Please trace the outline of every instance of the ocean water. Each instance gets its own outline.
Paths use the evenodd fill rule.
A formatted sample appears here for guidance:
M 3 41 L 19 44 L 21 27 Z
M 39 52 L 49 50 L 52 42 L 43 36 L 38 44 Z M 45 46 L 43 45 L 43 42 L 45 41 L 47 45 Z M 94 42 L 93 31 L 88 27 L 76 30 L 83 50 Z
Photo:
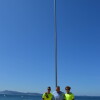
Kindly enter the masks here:
M 41 96 L 16 96 L 12 95 L 14 96 L 9 95 L 3 96 L 5 95 L 0 95 L 0 100 L 42 100 Z M 76 95 L 75 100 L 100 100 L 100 97 L 92 96 L 77 96 Z
M 3 94 L 1 97 L 0 95 L 0 100 L 41 100 L 41 96 L 29 96 L 23 95 L 25 96 L 18 95 L 20 96 L 16 96 L 12 95 L 14 96 L 9 95 L 5 95 L 5 97 Z

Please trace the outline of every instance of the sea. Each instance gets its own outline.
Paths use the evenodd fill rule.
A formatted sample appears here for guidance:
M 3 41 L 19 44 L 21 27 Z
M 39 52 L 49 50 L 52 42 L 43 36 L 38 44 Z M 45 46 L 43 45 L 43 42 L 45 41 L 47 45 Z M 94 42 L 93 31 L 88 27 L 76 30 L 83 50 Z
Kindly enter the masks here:
M 0 95 L 0 100 L 42 100 L 41 96 L 29 96 L 23 95 L 25 96 L 17 95 L 18 96 L 14 95 Z M 98 96 L 77 96 L 76 95 L 75 100 L 100 100 L 100 97 Z

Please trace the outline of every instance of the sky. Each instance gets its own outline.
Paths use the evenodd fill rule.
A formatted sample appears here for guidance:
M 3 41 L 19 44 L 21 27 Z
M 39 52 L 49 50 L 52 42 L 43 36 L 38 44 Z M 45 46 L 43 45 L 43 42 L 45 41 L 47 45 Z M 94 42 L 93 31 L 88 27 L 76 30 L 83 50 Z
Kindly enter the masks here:
M 0 91 L 7 90 L 19 91 L 24 92 L 33 92 L 44 93 L 47 87 L 51 85 L 52 93 L 55 89 L 55 81 L 54 46 L 54 0 L 0 0 Z M 57 0 L 57 24 L 58 46 L 58 84 L 63 92 L 65 92 L 65 86 L 70 86 L 72 87 L 71 91 L 76 95 L 81 95 L 100 96 L 100 57 L 100 0 Z

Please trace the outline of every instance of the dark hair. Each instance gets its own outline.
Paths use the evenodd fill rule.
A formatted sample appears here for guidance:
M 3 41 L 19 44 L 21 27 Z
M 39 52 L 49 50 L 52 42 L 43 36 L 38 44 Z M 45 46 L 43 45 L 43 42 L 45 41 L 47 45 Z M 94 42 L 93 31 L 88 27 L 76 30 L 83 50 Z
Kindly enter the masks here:
M 72 88 L 70 86 L 66 86 L 65 89 L 66 91 L 66 89 L 70 90 Z
M 51 87 L 50 86 L 46 88 L 51 90 Z
M 56 86 L 56 88 L 60 88 L 60 86 Z

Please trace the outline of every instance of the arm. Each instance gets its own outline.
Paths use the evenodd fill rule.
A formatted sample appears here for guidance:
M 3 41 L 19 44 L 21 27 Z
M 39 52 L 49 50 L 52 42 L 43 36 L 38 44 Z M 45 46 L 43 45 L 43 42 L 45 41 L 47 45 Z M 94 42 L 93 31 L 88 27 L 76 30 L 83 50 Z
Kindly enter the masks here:
M 63 100 L 67 100 L 65 98 L 65 94 L 63 94 Z
M 72 100 L 75 100 L 75 98 L 74 94 L 72 94 L 73 98 L 72 96 Z
M 45 94 L 42 95 L 42 100 L 44 100 Z
M 52 100 L 55 100 L 54 96 L 52 96 Z

